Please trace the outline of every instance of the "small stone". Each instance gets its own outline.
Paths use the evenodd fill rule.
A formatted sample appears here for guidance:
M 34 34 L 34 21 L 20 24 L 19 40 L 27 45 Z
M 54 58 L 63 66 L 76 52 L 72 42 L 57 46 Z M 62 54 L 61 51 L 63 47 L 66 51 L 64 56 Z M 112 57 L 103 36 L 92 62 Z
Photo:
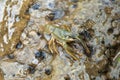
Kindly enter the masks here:
M 48 75 L 50 75 L 52 72 L 52 66 L 47 66 L 45 70 L 45 74 Z
M 107 32 L 108 34 L 112 34 L 114 30 L 112 29 L 114 28 L 109 28 Z
M 14 77 L 15 77 L 15 74 L 11 75 Z
M 53 9 L 55 6 L 56 5 L 52 2 L 51 1 L 48 5 L 48 8 Z
M 14 57 L 14 54 L 9 54 L 6 56 L 10 59 L 14 59 L 15 55 Z
M 105 44 L 105 41 L 103 40 L 100 42 L 103 44 Z
M 111 7 L 105 7 L 104 10 L 106 14 L 111 14 L 111 12 L 113 8 Z
M 110 2 L 110 0 L 103 0 L 104 5 L 105 4 L 109 4 Z
M 34 74 L 35 70 L 35 67 L 31 66 L 30 67 L 29 65 L 28 70 L 30 74 Z
M 78 0 L 71 0 L 71 2 L 75 2 L 74 3 L 78 2 Z
M 119 21 L 115 20 L 112 20 L 111 22 L 111 26 L 114 28 L 118 27 L 120 25 Z
M 46 16 L 46 20 L 52 21 L 58 19 L 62 18 L 65 14 L 66 13 L 62 10 L 55 10 L 53 11 L 49 14 Z
M 35 58 L 40 58 L 41 60 L 45 58 L 44 52 L 40 51 L 36 51 L 35 54 Z
M 26 15 L 29 15 L 29 10 L 28 8 L 25 12 Z
M 66 76 L 65 74 L 64 80 L 70 80 L 70 76 L 67 74 Z
M 37 32 L 37 35 L 40 36 L 41 35 L 40 32 Z
M 77 4 L 73 4 L 72 7 L 73 8 L 77 8 Z
M 62 18 L 65 14 L 63 10 L 56 10 L 52 12 L 55 14 L 54 19 L 58 19 Z
M 38 10 L 40 8 L 40 4 L 36 3 L 31 7 L 35 10 Z
M 115 20 L 119 20 L 120 18 L 120 12 L 116 12 L 114 15 L 113 17 L 112 15 L 112 19 Z
M 32 63 L 37 65 L 39 61 L 37 60 L 39 59 L 34 59 L 33 58 Z
M 49 69 L 45 69 L 45 73 L 46 75 L 50 75 L 51 74 L 51 70 Z
M 16 45 L 16 49 L 19 49 L 23 47 L 22 42 L 20 40 Z

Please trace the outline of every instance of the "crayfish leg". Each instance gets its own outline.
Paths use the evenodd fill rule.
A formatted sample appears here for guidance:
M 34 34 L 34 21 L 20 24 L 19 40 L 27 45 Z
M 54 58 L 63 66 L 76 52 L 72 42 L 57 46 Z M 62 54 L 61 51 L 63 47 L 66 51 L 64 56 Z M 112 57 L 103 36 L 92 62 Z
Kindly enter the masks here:
M 55 39 L 53 43 L 53 48 L 55 52 L 55 53 L 59 55 L 59 53 L 56 46 L 55 41 Z
M 58 55 L 59 53 L 56 47 L 55 41 L 56 40 L 52 37 L 48 44 L 49 44 L 49 49 L 50 51 L 53 55 L 53 59 L 51 60 L 51 64 L 52 62 L 55 58 L 57 53 Z
M 53 53 L 59 54 L 59 53 L 56 46 L 55 41 L 56 40 L 52 37 L 48 44 L 49 44 L 49 48 L 52 54 Z
M 48 43 L 48 47 L 51 53 L 54 53 L 53 48 L 53 41 L 54 41 L 52 37 Z
M 75 60 L 79 60 L 80 59 L 76 57 L 75 52 L 73 49 L 66 44 L 63 45 L 63 46 L 66 52 Z

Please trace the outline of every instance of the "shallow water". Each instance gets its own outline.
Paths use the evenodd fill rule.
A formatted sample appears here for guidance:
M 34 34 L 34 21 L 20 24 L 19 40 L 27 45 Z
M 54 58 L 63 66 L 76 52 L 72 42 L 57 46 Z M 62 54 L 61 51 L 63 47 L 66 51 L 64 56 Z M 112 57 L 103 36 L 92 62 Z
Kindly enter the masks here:
M 120 1 L 118 0 L 60 0 L 4 0 L 0 0 L 0 69 L 1 67 L 0 76 L 0 80 L 63 80 L 67 79 L 74 80 L 105 80 L 109 79 L 114 80 L 120 80 L 120 65 L 118 60 L 120 51 L 120 12 Z M 80 40 L 73 41 L 66 43 L 77 53 L 73 53 L 79 60 L 75 61 L 71 55 L 68 52 L 63 44 L 65 43 L 63 39 L 67 40 L 73 37 L 77 36 L 79 34 L 81 39 L 82 45 L 79 41 Z M 51 32 L 47 31 L 47 29 L 44 29 L 46 25 L 53 25 L 58 27 L 56 28 L 51 28 L 47 27 Z M 88 54 L 85 48 L 82 44 L 87 44 L 91 54 Z M 71 33 L 71 36 L 66 36 L 65 34 L 61 34 L 63 31 L 67 31 Z M 57 34 L 59 34 L 60 38 L 56 38 Z M 52 43 L 50 49 L 49 47 L 49 43 Z M 62 30 L 58 33 L 57 29 Z M 58 50 L 58 55 L 57 52 L 55 48 Z M 49 50 L 52 48 L 52 51 Z M 12 55 L 12 58 L 9 57 Z M 53 39 L 53 43 L 52 40 L 50 40 Z

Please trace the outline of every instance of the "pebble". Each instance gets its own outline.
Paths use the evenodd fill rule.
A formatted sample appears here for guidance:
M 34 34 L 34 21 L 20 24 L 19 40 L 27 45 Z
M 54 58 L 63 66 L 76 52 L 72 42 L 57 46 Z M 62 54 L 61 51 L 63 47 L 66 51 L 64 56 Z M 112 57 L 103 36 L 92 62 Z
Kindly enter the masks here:
M 109 28 L 107 32 L 108 34 L 112 34 L 114 30 L 113 28 Z
M 110 0 L 102 0 L 105 5 L 106 3 L 106 5 L 110 4 Z
M 45 57 L 45 56 L 44 52 L 40 51 L 36 51 L 35 54 L 35 58 L 40 58 L 42 61 Z
M 40 8 L 40 4 L 36 3 L 35 4 L 34 3 L 32 7 L 34 10 L 38 10 Z
M 66 13 L 62 10 L 55 10 L 53 11 L 48 15 L 46 17 L 47 20 L 52 21 L 57 19 L 61 19 L 65 14 Z
M 19 49 L 23 47 L 22 42 L 20 40 L 16 45 L 16 49 Z
M 47 66 L 45 70 L 45 74 L 48 75 L 50 75 L 52 72 L 52 66 Z
M 77 4 L 74 4 L 70 7 L 74 8 L 77 8 Z
M 58 19 L 62 18 L 65 14 L 66 13 L 62 10 L 55 10 L 54 12 L 53 10 L 54 16 L 55 14 L 54 19 Z
M 105 7 L 104 10 L 106 14 L 111 14 L 111 11 L 114 9 L 111 7 Z
M 105 44 L 105 41 L 103 40 L 100 42 L 103 44 Z
M 35 67 L 31 66 L 30 67 L 29 65 L 28 70 L 30 74 L 34 74 L 35 70 Z
M 112 20 L 111 22 L 111 26 L 114 28 L 118 27 L 120 24 L 120 22 L 116 20 Z
M 51 74 L 51 70 L 49 69 L 45 69 L 45 73 L 46 75 L 50 75 Z
M 40 32 L 37 32 L 37 35 L 40 36 L 41 35 Z
M 37 60 L 39 59 L 34 59 L 33 58 L 32 63 L 37 65 L 39 61 Z
M 49 9 L 53 9 L 55 6 L 56 5 L 52 2 L 50 2 L 49 4 L 48 2 L 48 7 Z
M 10 59 L 14 59 L 15 55 L 14 57 L 14 54 L 9 54 L 6 56 Z
M 70 80 L 70 76 L 69 75 L 65 75 L 64 80 Z
M 78 2 L 78 0 L 71 0 L 71 2 L 75 2 L 74 3 Z

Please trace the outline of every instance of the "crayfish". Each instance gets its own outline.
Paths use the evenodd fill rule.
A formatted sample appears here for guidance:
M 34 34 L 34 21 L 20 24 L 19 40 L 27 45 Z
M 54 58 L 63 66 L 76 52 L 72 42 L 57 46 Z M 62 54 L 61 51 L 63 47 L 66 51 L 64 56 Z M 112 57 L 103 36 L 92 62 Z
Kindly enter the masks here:
M 85 43 L 81 38 L 79 35 L 80 34 L 76 34 L 74 35 L 71 31 L 58 27 L 59 26 L 48 25 L 48 24 L 44 26 L 40 26 L 40 31 L 41 31 L 46 34 L 51 34 L 51 38 L 48 43 L 48 47 L 50 51 L 50 52 L 54 54 L 54 53 L 59 54 L 59 53 L 56 47 L 56 43 L 60 44 L 63 48 L 64 50 L 65 48 L 66 53 L 70 55 L 74 60 L 79 60 L 79 59 L 76 55 L 77 52 L 73 49 L 72 50 L 72 46 L 71 48 L 67 43 L 69 43 L 78 40 L 76 41 L 80 42 L 80 45 L 81 43 L 83 47 L 88 54 L 90 54 L 90 50 L 89 49 Z

